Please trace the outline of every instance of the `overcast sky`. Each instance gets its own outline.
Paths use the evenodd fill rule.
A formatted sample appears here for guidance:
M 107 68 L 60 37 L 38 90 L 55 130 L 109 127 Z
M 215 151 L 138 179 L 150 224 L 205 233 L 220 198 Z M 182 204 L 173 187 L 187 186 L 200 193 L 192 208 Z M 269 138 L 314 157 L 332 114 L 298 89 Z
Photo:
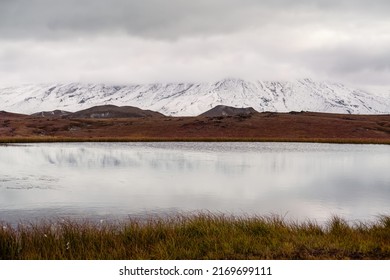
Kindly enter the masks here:
M 0 85 L 51 82 L 94 82 L 122 84 L 143 82 L 212 81 L 227 77 L 234 77 L 252 80 L 285 80 L 308 77 L 318 80 L 329 80 L 360 86 L 376 86 L 390 89 L 390 1 L 385 0 L 216 0 L 16 0 L 0 0 Z

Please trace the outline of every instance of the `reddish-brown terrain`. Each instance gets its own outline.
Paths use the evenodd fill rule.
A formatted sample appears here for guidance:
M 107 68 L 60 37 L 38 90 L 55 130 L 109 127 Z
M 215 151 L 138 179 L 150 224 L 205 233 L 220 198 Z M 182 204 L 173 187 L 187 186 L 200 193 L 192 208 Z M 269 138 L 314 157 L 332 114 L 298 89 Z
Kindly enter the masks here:
M 385 143 L 390 144 L 390 115 L 347 115 L 303 112 L 279 113 L 254 113 L 243 115 L 208 117 L 203 116 L 193 117 L 166 117 L 162 116 L 96 119 L 90 118 L 86 119 L 62 117 L 42 117 L 22 115 L 0 112 L 0 142 L 56 141 L 172 141 L 195 141 L 199 140 L 212 141 L 303 141 L 326 142 L 375 143 Z

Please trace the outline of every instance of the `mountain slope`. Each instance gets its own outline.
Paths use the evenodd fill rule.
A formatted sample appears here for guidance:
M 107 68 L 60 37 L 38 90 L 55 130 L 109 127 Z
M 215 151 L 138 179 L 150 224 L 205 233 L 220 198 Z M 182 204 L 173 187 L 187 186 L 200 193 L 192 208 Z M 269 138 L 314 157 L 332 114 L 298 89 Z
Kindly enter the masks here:
M 154 112 L 149 110 L 142 110 L 136 107 L 126 106 L 120 107 L 112 105 L 103 105 L 101 106 L 94 106 L 94 107 L 79 111 L 69 115 L 70 118 L 125 118 L 136 117 L 134 118 L 141 117 L 164 117 L 161 113 Z
M 71 114 L 71 112 L 60 110 L 55 110 L 51 111 L 45 111 L 39 112 L 32 114 L 31 115 L 31 116 L 38 117 L 63 117 L 67 116 Z
M 300 111 L 358 114 L 390 114 L 390 99 L 374 95 L 361 90 L 349 88 L 341 84 L 325 82 L 318 82 L 308 79 L 285 82 L 246 81 L 238 79 L 226 79 L 213 83 L 185 83 L 147 84 L 120 86 L 112 86 L 97 84 L 77 84 L 33 85 L 16 87 L 0 88 L 0 110 L 10 111 L 30 114 L 35 112 L 56 110 L 77 111 L 94 106 L 112 104 L 119 106 L 132 106 L 159 112 L 165 115 L 180 116 L 194 116 L 205 112 L 219 105 L 223 105 L 240 108 L 245 107 L 252 107 L 258 112 L 267 111 L 279 112 Z
M 237 108 L 223 105 L 219 105 L 207 111 L 200 115 L 200 116 L 211 117 L 220 117 L 229 116 L 244 115 L 248 115 L 252 114 L 257 113 L 252 107 L 242 108 Z

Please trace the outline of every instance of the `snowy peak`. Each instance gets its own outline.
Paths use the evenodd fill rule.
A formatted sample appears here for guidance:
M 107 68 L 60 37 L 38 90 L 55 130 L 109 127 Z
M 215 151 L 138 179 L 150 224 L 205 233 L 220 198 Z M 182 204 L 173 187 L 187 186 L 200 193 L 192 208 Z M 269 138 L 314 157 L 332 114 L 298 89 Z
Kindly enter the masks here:
M 77 83 L 44 85 L 31 85 L 15 87 L 0 88 L 0 110 L 29 114 L 44 111 L 62 110 L 74 112 L 94 106 L 112 104 L 118 106 L 131 106 L 159 112 L 165 115 L 180 116 L 195 116 L 203 113 L 219 105 L 229 106 L 238 108 L 251 107 L 260 112 L 267 111 L 279 112 L 300 111 L 359 114 L 390 114 L 390 99 L 374 95 L 361 90 L 348 87 L 338 83 L 318 82 L 308 79 L 292 81 L 248 81 L 230 78 L 212 83 L 172 83 L 136 84 L 117 86 L 113 86 L 101 84 L 81 84 Z

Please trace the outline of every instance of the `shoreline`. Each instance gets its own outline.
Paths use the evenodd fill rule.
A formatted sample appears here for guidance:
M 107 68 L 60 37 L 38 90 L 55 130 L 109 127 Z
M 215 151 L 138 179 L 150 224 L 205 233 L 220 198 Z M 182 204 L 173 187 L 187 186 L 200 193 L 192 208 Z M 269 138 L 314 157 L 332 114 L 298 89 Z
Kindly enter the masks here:
M 119 118 L 98 118 L 76 119 L 72 118 L 24 116 L 20 117 L 5 115 L 0 119 L 0 143 L 79 142 L 291 142 L 369 144 L 390 144 L 390 115 L 346 115 L 303 112 L 304 113 L 258 113 L 247 115 L 209 117 L 141 117 Z
M 307 143 L 342 144 L 367 144 L 390 145 L 390 139 L 365 139 L 331 138 L 307 138 L 303 139 L 299 138 L 245 138 L 216 138 L 212 137 L 198 138 L 162 138 L 142 137 L 138 138 L 126 137 L 100 137 L 80 138 L 76 137 L 72 138 L 50 137 L 7 137 L 1 138 L 0 136 L 0 144 L 14 144 L 37 143 L 80 143 L 97 142 L 95 143 L 104 142 L 118 143 L 133 142 L 257 142 L 294 143 Z

